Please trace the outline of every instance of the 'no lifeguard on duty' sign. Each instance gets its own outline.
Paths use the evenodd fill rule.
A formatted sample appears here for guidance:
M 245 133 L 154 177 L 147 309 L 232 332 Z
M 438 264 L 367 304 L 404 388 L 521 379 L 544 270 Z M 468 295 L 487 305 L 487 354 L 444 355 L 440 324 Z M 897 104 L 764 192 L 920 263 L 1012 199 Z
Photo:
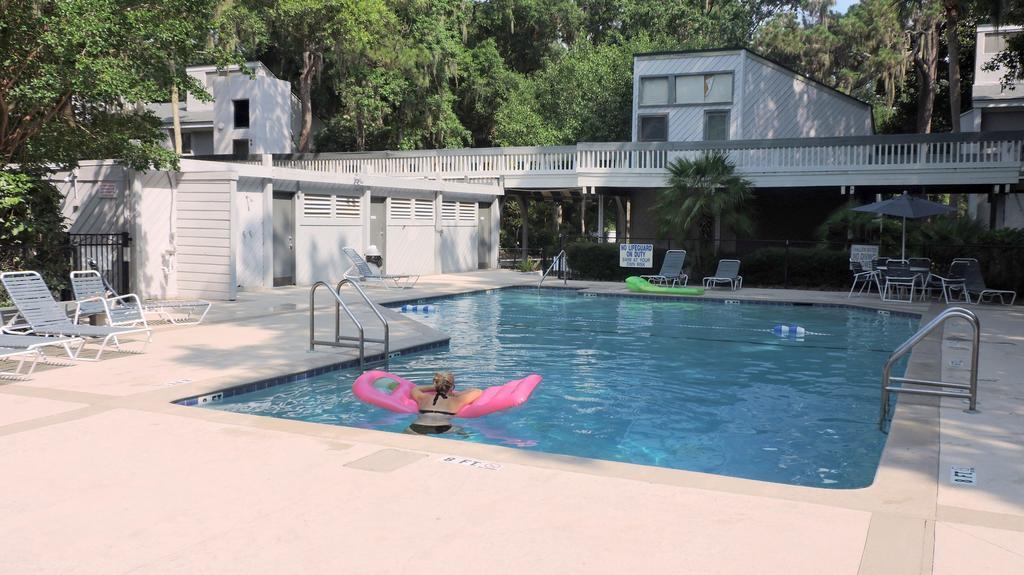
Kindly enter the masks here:
M 653 268 L 653 244 L 619 244 L 620 267 L 633 268 Z

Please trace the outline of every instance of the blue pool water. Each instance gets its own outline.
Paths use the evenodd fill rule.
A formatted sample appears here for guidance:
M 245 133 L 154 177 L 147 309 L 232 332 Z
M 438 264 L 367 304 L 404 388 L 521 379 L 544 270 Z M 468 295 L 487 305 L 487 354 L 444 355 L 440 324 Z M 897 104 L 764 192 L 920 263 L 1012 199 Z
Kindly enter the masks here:
M 876 427 L 881 367 L 890 352 L 915 331 L 917 318 L 855 309 L 594 297 L 557 290 L 511 289 L 453 297 L 435 302 L 437 313 L 409 315 L 451 335 L 450 350 L 397 357 L 389 370 L 426 385 L 437 370 L 455 371 L 458 387 L 483 387 L 537 372 L 545 378 L 528 402 L 520 408 L 477 419 L 459 420 L 463 432 L 444 437 L 538 451 L 690 470 L 783 483 L 834 488 L 858 488 L 871 484 L 886 437 Z M 341 371 L 234 397 L 212 406 L 217 409 L 340 425 L 399 432 L 406 428 L 414 416 L 394 414 L 359 402 L 350 391 L 358 370 Z M 770 332 L 776 324 L 798 324 L 814 334 L 799 340 L 782 338 Z

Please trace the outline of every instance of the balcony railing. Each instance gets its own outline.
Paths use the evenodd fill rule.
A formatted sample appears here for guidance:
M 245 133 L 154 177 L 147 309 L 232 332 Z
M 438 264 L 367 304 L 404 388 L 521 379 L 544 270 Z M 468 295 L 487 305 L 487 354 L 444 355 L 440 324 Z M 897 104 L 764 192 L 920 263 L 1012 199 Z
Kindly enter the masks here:
M 1024 144 L 1024 132 L 999 132 L 995 133 L 897 135 L 838 138 L 815 138 L 713 142 L 632 143 L 580 143 L 575 146 L 459 149 L 355 153 L 335 153 L 274 156 L 274 166 L 340 173 L 442 178 L 446 179 L 495 178 L 505 176 L 586 175 L 663 175 L 670 164 L 680 158 L 695 158 L 706 152 L 716 150 L 725 153 L 741 174 L 807 174 L 831 172 L 883 173 L 903 169 L 922 170 L 999 167 L 1020 169 Z

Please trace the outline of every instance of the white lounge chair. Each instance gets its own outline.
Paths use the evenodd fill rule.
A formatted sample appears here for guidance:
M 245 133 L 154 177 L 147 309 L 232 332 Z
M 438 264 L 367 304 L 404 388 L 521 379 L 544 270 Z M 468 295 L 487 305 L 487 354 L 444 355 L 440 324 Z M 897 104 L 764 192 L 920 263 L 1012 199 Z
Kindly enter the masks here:
M 741 263 L 740 260 L 730 259 L 719 260 L 715 275 L 703 278 L 703 284 L 705 288 L 711 287 L 720 284 L 728 284 L 733 291 L 742 288 L 743 277 L 739 275 L 739 271 Z
M 4 377 L 25 378 L 33 372 L 39 360 L 45 357 L 41 349 L 48 346 L 57 346 L 62 347 L 70 358 L 74 359 L 85 341 L 79 338 L 57 337 L 52 338 L 28 335 L 14 335 L 0 334 L 0 360 L 18 361 L 17 365 L 13 371 L 6 371 L 0 370 L 0 376 Z M 31 359 L 27 371 L 23 371 L 25 362 Z M 76 343 L 78 347 L 71 347 Z
M 142 300 L 135 294 L 118 295 L 104 280 L 98 271 L 92 270 L 71 272 L 71 283 L 76 303 L 74 322 L 76 323 L 83 317 L 101 314 L 106 316 L 108 324 L 112 326 L 148 326 L 145 317 L 147 313 L 157 314 L 159 318 L 177 325 L 195 325 L 202 322 L 212 305 L 208 300 Z
M 653 284 L 664 285 L 671 283 L 671 288 L 679 285 L 686 286 L 688 281 L 688 275 L 682 271 L 685 262 L 686 250 L 668 250 L 665 255 L 659 274 L 639 276 Z
M 364 281 L 377 281 L 390 290 L 389 281 L 395 288 L 412 288 L 418 281 L 420 275 L 390 275 L 382 274 L 377 270 L 369 265 L 362 256 L 351 247 L 343 247 L 342 251 L 349 259 L 353 265 L 345 272 L 344 277 L 347 279 L 356 279 Z
M 99 360 L 109 344 L 113 342 L 117 349 L 121 351 L 121 343 L 118 337 L 135 334 L 145 334 L 146 338 L 143 346 L 151 340 L 152 333 L 150 328 L 76 325 L 68 317 L 66 311 L 55 299 L 42 278 L 37 272 L 22 271 L 0 273 L 0 280 L 23 317 L 35 335 L 58 337 L 70 337 L 101 340 L 100 348 L 91 360 Z M 83 359 L 77 354 L 76 359 Z

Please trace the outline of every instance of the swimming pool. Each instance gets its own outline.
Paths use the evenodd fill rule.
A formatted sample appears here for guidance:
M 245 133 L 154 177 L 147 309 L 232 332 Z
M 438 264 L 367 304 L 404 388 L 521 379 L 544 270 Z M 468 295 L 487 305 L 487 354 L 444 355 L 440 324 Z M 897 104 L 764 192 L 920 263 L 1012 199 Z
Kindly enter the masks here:
M 603 297 L 563 290 L 510 289 L 459 296 L 429 302 L 438 311 L 413 317 L 451 335 L 450 349 L 393 358 L 389 370 L 421 383 L 429 383 L 435 370 L 454 371 L 459 387 L 484 387 L 535 372 L 545 377 L 527 405 L 478 419 L 459 420 L 463 432 L 444 437 L 538 451 L 698 471 L 789 484 L 835 488 L 859 488 L 871 484 L 886 437 L 876 427 L 881 367 L 888 354 L 916 330 L 917 317 L 850 308 Z M 406 428 L 414 416 L 391 413 L 359 402 L 350 391 L 358 370 L 344 370 L 237 396 L 209 408 L 396 432 Z M 810 333 L 800 340 L 776 336 L 770 329 L 777 324 L 798 324 Z

